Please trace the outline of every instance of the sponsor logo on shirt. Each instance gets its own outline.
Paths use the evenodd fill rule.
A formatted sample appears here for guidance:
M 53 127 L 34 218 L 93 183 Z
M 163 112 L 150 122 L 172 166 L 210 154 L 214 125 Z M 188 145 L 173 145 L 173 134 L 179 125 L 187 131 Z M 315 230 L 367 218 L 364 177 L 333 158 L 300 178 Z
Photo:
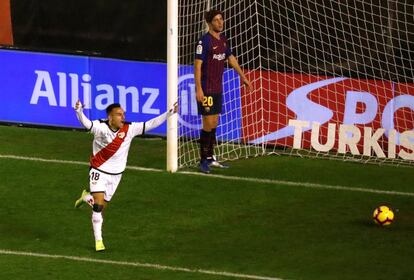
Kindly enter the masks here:
M 215 54 L 213 55 L 213 59 L 219 60 L 220 61 L 225 59 L 225 53 L 221 53 L 223 54 Z

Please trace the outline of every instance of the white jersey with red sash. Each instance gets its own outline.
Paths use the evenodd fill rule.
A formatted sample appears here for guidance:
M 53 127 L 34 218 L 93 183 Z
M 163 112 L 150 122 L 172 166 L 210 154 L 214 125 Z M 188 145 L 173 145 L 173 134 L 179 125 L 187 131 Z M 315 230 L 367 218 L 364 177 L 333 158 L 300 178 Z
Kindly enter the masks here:
M 141 135 L 161 125 L 170 115 L 174 114 L 173 109 L 145 122 L 139 122 L 125 123 L 121 129 L 114 131 L 109 127 L 108 120 L 96 120 L 92 121 L 87 118 L 83 112 L 82 107 L 81 107 L 76 110 L 77 117 L 81 124 L 94 135 L 93 146 L 93 153 L 90 159 L 90 165 L 93 168 L 112 175 L 120 174 L 125 170 L 129 149 L 132 141 L 135 136 Z
M 128 124 L 124 124 L 122 128 L 114 132 L 108 125 L 107 121 L 95 120 L 92 124 L 90 131 L 94 135 L 93 146 L 93 153 L 90 158 L 90 165 L 91 167 L 110 174 L 119 174 L 123 172 L 126 166 L 129 149 L 132 139 L 136 136 L 144 133 L 144 122 L 135 122 Z

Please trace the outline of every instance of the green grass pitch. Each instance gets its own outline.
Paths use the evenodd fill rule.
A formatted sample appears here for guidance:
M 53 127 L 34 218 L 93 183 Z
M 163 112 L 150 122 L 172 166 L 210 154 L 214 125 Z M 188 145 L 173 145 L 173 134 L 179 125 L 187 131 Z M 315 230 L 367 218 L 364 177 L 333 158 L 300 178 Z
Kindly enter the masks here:
M 88 182 L 88 160 L 91 149 L 92 136 L 84 132 L 0 126 L 0 279 L 159 279 L 164 280 L 193 279 L 411 279 L 414 274 L 414 173 L 412 168 L 358 164 L 335 161 L 272 156 L 234 161 L 229 170 L 213 170 L 213 176 L 200 176 L 196 172 L 188 174 L 126 169 L 116 195 L 104 214 L 104 238 L 107 249 L 104 253 L 95 253 L 89 208 L 74 209 L 72 205 Z M 134 139 L 130 152 L 128 165 L 165 170 L 165 139 Z M 371 217 L 374 208 L 384 203 L 395 210 L 396 220 L 390 227 L 380 227 L 374 224 Z M 57 159 L 65 162 L 29 160 L 34 159 Z

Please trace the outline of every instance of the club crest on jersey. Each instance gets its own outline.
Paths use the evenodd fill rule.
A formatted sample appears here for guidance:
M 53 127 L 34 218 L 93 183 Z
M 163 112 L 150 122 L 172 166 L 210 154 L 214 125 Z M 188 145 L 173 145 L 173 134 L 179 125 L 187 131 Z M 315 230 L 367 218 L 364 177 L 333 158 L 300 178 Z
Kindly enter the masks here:
M 119 134 L 118 132 L 118 137 L 122 139 L 125 137 L 125 132 L 120 132 Z

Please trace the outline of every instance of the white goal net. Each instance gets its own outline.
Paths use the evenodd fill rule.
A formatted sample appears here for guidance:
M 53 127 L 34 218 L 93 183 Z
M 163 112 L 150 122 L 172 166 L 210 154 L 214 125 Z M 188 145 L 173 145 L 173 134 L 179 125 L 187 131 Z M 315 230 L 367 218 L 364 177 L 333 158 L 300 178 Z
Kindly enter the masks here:
M 414 48 L 414 3 L 408 0 L 350 1 L 310 0 L 300 1 L 244 0 L 211 1 L 199 0 L 178 0 L 178 60 L 179 68 L 178 95 L 180 110 L 178 129 L 178 167 L 195 166 L 199 160 L 199 146 L 198 142 L 201 126 L 201 118 L 197 113 L 193 67 L 195 49 L 197 41 L 206 30 L 204 11 L 214 8 L 223 11 L 225 22 L 224 32 L 238 61 L 253 85 L 253 89 L 250 93 L 240 86 L 239 76 L 231 69 L 226 70 L 223 78 L 224 92 L 223 111 L 217 131 L 217 144 L 215 152 L 221 161 L 268 154 L 292 154 L 369 162 L 379 162 L 411 165 L 414 161 L 414 74 L 413 70 Z

